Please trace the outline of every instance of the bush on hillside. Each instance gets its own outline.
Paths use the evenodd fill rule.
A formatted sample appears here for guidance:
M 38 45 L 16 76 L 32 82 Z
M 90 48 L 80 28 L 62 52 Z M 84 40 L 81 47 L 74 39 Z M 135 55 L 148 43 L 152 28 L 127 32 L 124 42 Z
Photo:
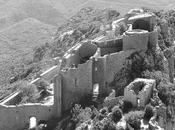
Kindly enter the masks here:
M 124 101 L 123 108 L 123 113 L 126 113 L 130 111 L 133 107 L 132 103 L 127 101 Z
M 20 103 L 34 103 L 38 102 L 38 97 L 39 99 L 40 95 L 37 88 L 34 84 L 26 84 L 25 86 L 21 86 L 20 91 L 21 89 L 21 96 L 22 94 L 21 99 L 22 99 Z
M 149 121 L 152 116 L 154 115 L 153 108 L 151 105 L 147 105 L 145 109 L 143 119 L 146 119 L 144 120 Z
M 142 76 L 143 78 L 154 79 L 156 80 L 156 88 L 158 91 L 158 95 L 160 99 L 161 99 L 164 104 L 168 105 L 169 101 L 169 97 L 171 93 L 171 91 L 175 89 L 175 85 L 171 83 L 170 84 L 169 77 L 167 74 L 160 71 L 153 71 L 151 72 L 147 70 L 146 72 L 145 70 L 142 74 Z
M 128 124 L 133 128 L 135 129 L 133 130 L 140 130 L 141 121 L 140 121 L 143 117 L 143 111 L 133 111 L 129 112 L 129 113 L 125 115 L 125 119 Z
M 112 121 L 116 122 L 115 123 L 119 122 L 122 117 L 123 113 L 122 115 L 122 111 L 118 106 L 114 106 L 116 107 L 112 108 Z

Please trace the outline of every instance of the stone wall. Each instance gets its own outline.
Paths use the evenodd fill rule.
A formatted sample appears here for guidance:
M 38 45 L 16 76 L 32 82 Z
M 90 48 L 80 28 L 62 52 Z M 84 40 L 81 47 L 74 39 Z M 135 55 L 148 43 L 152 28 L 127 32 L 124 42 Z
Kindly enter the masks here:
M 153 30 L 155 31 L 149 32 L 148 46 L 154 50 L 156 50 L 156 46 L 158 45 L 158 34 L 157 30 Z
M 62 70 L 60 71 L 61 79 L 62 93 L 62 110 L 64 110 L 65 111 L 70 109 L 72 104 L 78 102 L 80 98 L 88 94 L 92 94 L 92 60 L 90 60 L 86 62 L 86 63 L 78 65 L 78 68 L 70 68 L 67 70 Z
M 99 83 L 100 87 L 99 89 L 100 93 L 102 93 L 106 92 L 106 90 L 110 89 L 108 88 L 108 84 L 109 84 L 114 80 L 114 76 L 124 67 L 124 64 L 126 60 L 126 58 L 130 56 L 136 50 L 130 50 L 126 51 L 122 51 L 114 53 L 107 55 L 101 56 L 96 59 L 93 59 L 93 75 L 92 73 L 93 80 L 93 84 L 95 83 Z
M 125 89 L 124 94 L 124 101 L 131 102 L 133 106 L 137 106 L 137 96 L 134 92 L 133 90 L 127 91 Z
M 0 130 L 19 130 L 25 127 L 26 127 L 29 122 L 29 118 L 32 116 L 35 116 L 37 119 L 37 121 L 44 120 L 48 120 L 54 116 L 54 106 L 52 105 L 49 106 L 40 104 L 25 104 L 27 105 L 15 106 L 0 106 Z
M 50 81 L 54 81 L 54 104 L 50 105 L 36 104 L 28 104 L 16 106 L 11 105 L 7 106 L 2 104 L 0 106 L 0 130 L 17 130 L 25 127 L 28 123 L 31 116 L 35 116 L 37 119 L 37 121 L 42 120 L 48 120 L 53 117 L 61 117 L 62 113 L 68 110 L 72 107 L 73 103 L 78 103 L 82 97 L 88 95 L 92 95 L 93 89 L 93 84 L 99 84 L 100 93 L 106 92 L 109 83 L 110 83 L 114 80 L 114 76 L 123 68 L 127 57 L 137 50 L 147 49 L 149 42 L 151 46 L 156 47 L 158 36 L 156 31 L 153 31 L 155 23 L 155 17 L 151 15 L 147 14 L 148 15 L 142 15 L 131 17 L 127 23 L 135 24 L 134 28 L 138 29 L 136 25 L 140 26 L 139 20 L 142 20 L 149 24 L 147 29 L 141 33 L 137 30 L 137 32 L 133 30 L 131 32 L 127 32 L 120 38 L 114 39 L 112 40 L 94 41 L 92 43 L 88 41 L 84 41 L 76 45 L 67 51 L 65 55 L 64 55 L 60 64 L 51 68 L 40 75 L 41 76 L 30 83 L 36 84 L 42 80 Z M 140 91 L 138 95 L 132 90 L 129 89 L 130 84 L 125 88 L 124 93 L 124 100 L 131 102 L 134 106 L 138 105 L 137 99 L 140 99 L 140 104 L 143 108 L 150 98 L 152 90 L 155 85 L 155 80 L 149 80 L 141 79 L 146 84 L 142 90 Z M 98 46 L 101 50 L 100 56 L 96 57 L 93 57 L 97 50 Z M 14 98 L 9 101 L 10 104 L 16 100 Z M 138 79 L 134 81 L 136 83 Z
M 154 29 L 155 24 L 156 26 L 156 18 L 154 14 L 149 13 L 146 13 L 137 15 L 134 16 L 129 18 L 128 23 L 128 24 L 132 24 L 133 25 L 133 29 L 142 29 L 146 30 L 145 29 L 149 31 L 153 31 Z M 148 28 L 143 26 L 147 26 L 146 25 L 148 24 Z
M 20 100 L 20 91 L 16 92 L 12 95 L 7 98 L 1 102 L 0 107 L 0 130 L 18 130 L 24 128 L 29 123 L 29 119 L 31 116 L 35 116 L 37 119 L 37 121 L 44 120 L 48 120 L 51 118 L 56 117 L 60 117 L 61 115 L 61 107 L 60 98 L 61 94 L 59 90 L 61 90 L 59 85 L 55 88 L 54 89 L 54 104 L 49 105 L 38 103 L 23 104 L 15 106 L 11 104 L 15 104 L 19 102 Z M 60 69 L 60 65 L 56 66 L 54 66 L 42 73 L 39 78 L 36 79 L 30 82 L 30 84 L 36 84 L 40 82 L 41 80 L 45 80 L 49 82 L 54 79 L 54 77 L 58 74 Z
M 148 31 L 135 29 L 136 30 L 130 30 L 125 32 L 123 38 L 123 51 L 130 50 L 130 49 L 143 50 L 147 50 L 149 35 Z
M 126 58 L 130 56 L 134 51 L 135 53 L 135 50 L 129 50 L 125 51 L 122 51 L 108 55 L 106 55 L 103 57 L 105 61 L 105 81 L 109 83 L 113 81 L 114 79 L 115 74 L 121 70 L 124 66 L 124 64 L 126 60 Z
M 115 53 L 121 51 L 122 51 L 123 43 L 122 37 L 117 37 L 119 38 L 114 39 L 99 41 L 93 41 L 93 43 L 97 45 L 97 46 L 101 48 L 101 56 L 107 55 L 108 54 Z
M 51 82 L 54 78 L 59 72 L 60 71 L 60 67 L 61 65 L 60 64 L 62 63 L 57 64 L 59 65 L 54 66 L 49 69 L 45 71 L 37 78 L 31 81 L 30 84 L 35 84 L 35 85 L 39 83 L 40 81 L 44 80 L 48 82 Z
M 94 43 L 93 45 L 90 41 L 85 41 L 83 42 L 78 44 L 73 47 L 67 51 L 67 53 L 63 56 L 62 60 L 61 69 L 65 67 L 69 68 L 70 67 L 74 66 L 72 65 L 78 66 L 78 65 L 86 62 L 90 57 L 94 55 L 97 49 L 97 47 Z
M 124 94 L 124 100 L 127 101 L 131 102 L 133 106 L 137 107 L 138 106 L 137 99 L 140 99 L 140 104 L 138 104 L 142 107 L 146 107 L 145 106 L 148 102 L 151 97 L 152 91 L 156 84 L 155 80 L 151 79 L 146 79 L 138 78 L 136 79 L 127 86 L 125 87 Z M 144 83 L 144 87 L 140 90 L 138 94 L 137 94 L 134 92 L 133 87 L 135 85 L 139 85 L 136 87 L 142 87 L 142 86 L 137 84 L 140 82 Z

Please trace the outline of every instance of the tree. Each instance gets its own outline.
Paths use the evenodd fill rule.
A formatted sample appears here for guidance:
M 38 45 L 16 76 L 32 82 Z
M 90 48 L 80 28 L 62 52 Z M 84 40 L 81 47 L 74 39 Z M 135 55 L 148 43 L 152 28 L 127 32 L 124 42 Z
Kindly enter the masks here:
M 151 105 L 147 105 L 145 109 L 144 115 L 143 118 L 147 121 L 149 121 L 152 116 L 154 115 L 153 108 Z
M 122 117 L 122 110 L 117 106 L 115 106 L 112 110 L 112 119 L 116 124 L 119 120 L 120 122 L 120 120 Z

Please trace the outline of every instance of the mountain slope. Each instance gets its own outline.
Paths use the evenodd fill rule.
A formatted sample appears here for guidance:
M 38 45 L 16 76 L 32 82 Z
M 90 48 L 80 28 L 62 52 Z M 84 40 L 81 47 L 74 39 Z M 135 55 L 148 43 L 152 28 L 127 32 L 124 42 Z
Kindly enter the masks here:
M 59 26 L 72 16 L 76 14 L 80 9 L 85 7 L 106 8 L 110 8 L 118 10 L 122 15 L 132 8 L 147 6 L 145 7 L 151 7 L 157 9 L 169 9 L 174 8 L 175 2 L 174 4 L 174 0 L 153 0 L 155 1 L 149 0 L 98 0 L 0 0 L 0 29 L 7 27 L 24 19 L 30 17 L 37 19 L 44 23 L 53 25 L 58 26 Z
M 32 18 L 28 18 L 4 30 L 1 30 L 0 33 L 0 47 L 1 45 L 0 52 L 0 66 L 1 64 L 0 71 L 0 75 L 1 79 L 0 80 L 0 84 L 2 84 L 7 80 L 9 79 L 10 72 L 9 68 L 14 66 L 17 64 L 21 64 L 23 61 L 23 59 L 28 59 L 29 61 L 33 54 L 33 50 L 34 48 L 43 44 L 51 41 L 52 37 L 56 31 L 56 27 L 42 23 L 41 22 L 37 20 Z
M 49 24 L 56 26 L 58 26 L 63 23 L 66 19 L 64 13 L 64 9 L 59 8 L 55 8 L 54 3 L 53 3 L 48 0 L 26 0 L 7 0 L 9 1 L 5 2 L 1 5 L 0 6 L 0 25 L 1 29 L 4 28 L 8 27 L 8 26 L 16 23 L 29 17 L 34 18 L 44 23 Z

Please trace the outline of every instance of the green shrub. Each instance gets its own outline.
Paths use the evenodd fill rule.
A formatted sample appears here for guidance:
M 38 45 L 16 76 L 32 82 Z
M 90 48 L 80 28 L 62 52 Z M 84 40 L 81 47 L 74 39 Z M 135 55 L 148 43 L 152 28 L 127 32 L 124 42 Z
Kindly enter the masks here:
M 47 81 L 43 80 L 41 80 L 37 85 L 38 90 L 42 90 L 46 91 L 48 86 L 49 86 L 49 83 Z
M 21 96 L 22 94 L 21 99 L 22 97 L 21 103 L 27 103 L 31 102 L 34 103 L 38 102 L 38 97 L 39 99 L 40 95 L 37 88 L 34 84 L 27 84 L 23 86 L 22 85 L 20 89 L 21 91 Z
M 119 122 L 122 117 L 122 110 L 117 106 L 115 106 L 112 110 L 112 119 L 115 123 Z
M 133 107 L 132 103 L 127 101 L 124 101 L 123 108 L 123 112 L 126 113 L 130 111 Z
M 109 122 L 106 124 L 105 124 L 102 130 L 117 130 L 115 125 L 113 123 Z
M 169 78 L 168 74 L 164 73 L 160 71 L 153 71 L 145 70 L 147 71 L 143 71 L 141 75 L 141 77 L 149 79 L 155 79 L 156 81 L 156 85 L 157 85 L 161 82 L 168 83 L 169 82 Z
M 147 70 L 146 72 L 145 70 L 142 74 L 142 76 L 143 78 L 154 79 L 156 80 L 156 88 L 158 91 L 158 95 L 161 100 L 164 104 L 168 105 L 169 101 L 169 98 L 171 91 L 175 89 L 175 85 L 171 83 L 170 84 L 169 77 L 167 74 L 160 71 L 153 71 L 151 72 Z
M 76 104 L 75 105 L 72 109 L 71 111 L 72 115 L 72 119 L 71 119 L 74 123 L 79 124 L 80 124 L 86 121 L 91 120 L 91 117 L 93 113 L 91 109 L 92 108 L 87 107 L 84 109 L 80 106 L 82 105 Z
M 143 118 L 144 119 L 147 121 L 149 121 L 152 116 L 154 115 L 153 108 L 151 105 L 147 105 L 145 109 L 144 115 Z
M 129 113 L 125 115 L 125 119 L 128 124 L 133 128 L 135 129 L 133 130 L 140 130 L 140 126 L 141 124 L 140 120 L 142 119 L 143 115 L 143 111 L 133 111 L 129 112 Z

